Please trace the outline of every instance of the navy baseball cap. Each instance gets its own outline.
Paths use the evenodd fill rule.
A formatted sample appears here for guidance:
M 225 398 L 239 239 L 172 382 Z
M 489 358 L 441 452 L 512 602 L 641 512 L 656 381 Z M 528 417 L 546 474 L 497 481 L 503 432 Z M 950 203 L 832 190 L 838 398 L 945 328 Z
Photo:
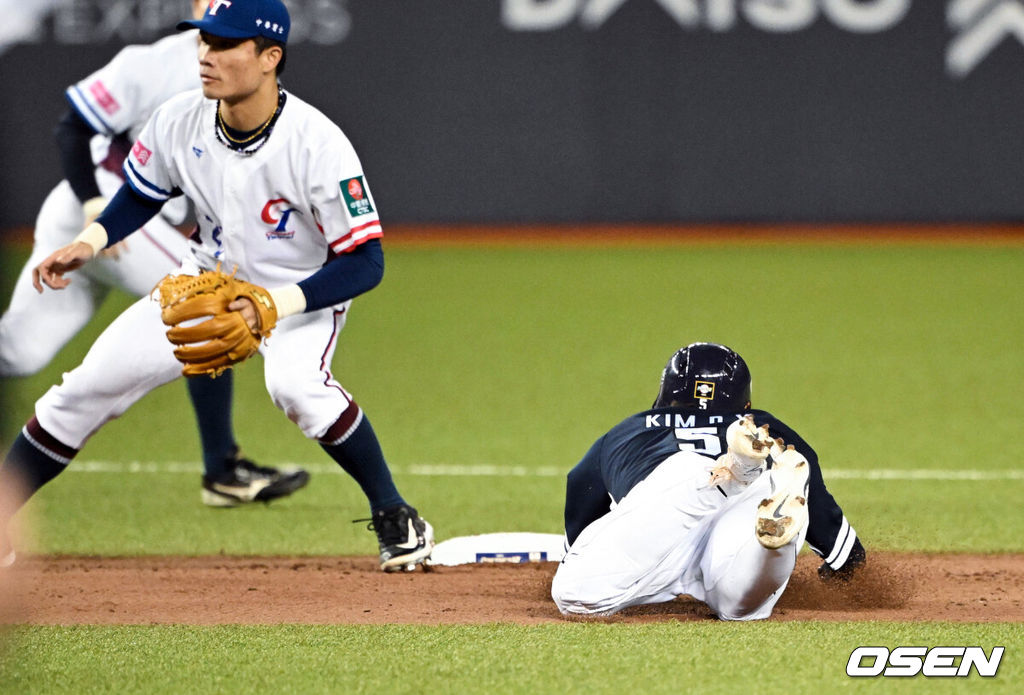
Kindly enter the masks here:
M 231 39 L 243 39 L 261 36 L 286 44 L 290 26 L 290 19 L 287 9 L 281 0 L 211 0 L 202 18 L 198 20 L 185 20 L 178 23 L 176 29 L 181 30 L 196 28 L 213 36 Z

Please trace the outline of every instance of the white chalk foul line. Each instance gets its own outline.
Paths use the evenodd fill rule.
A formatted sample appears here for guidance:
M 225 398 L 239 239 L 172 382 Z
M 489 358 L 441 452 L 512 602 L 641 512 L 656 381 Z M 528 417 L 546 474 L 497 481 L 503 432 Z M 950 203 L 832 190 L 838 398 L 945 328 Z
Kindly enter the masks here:
M 1024 470 L 949 470 L 927 469 L 828 469 L 824 473 L 827 480 L 886 480 L 987 481 L 1024 480 Z M 564 477 L 569 469 L 550 466 L 534 467 L 485 464 L 411 464 L 390 466 L 393 473 L 417 476 L 436 477 Z M 73 461 L 67 471 L 85 473 L 152 474 L 163 473 L 200 474 L 202 469 L 198 462 L 149 462 Z M 301 466 L 312 473 L 325 474 L 343 474 L 341 467 L 329 462 L 299 463 L 275 463 L 277 467 Z
M 825 479 L 886 480 L 926 480 L 949 481 L 981 481 L 1024 480 L 1024 471 L 1018 470 L 943 470 L 913 469 L 901 470 L 876 469 L 872 470 L 829 470 L 824 472 Z

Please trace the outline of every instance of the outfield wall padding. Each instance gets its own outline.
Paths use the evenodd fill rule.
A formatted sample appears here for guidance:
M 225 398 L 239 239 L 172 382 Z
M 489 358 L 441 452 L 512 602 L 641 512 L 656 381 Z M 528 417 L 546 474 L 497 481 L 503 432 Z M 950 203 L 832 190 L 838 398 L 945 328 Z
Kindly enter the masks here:
M 293 0 L 294 34 L 283 84 L 336 119 L 358 148 L 385 222 L 729 222 L 1014 221 L 1024 218 L 1024 147 L 1019 126 L 1024 100 L 1024 0 L 415 0 Z M 75 0 L 46 19 L 34 39 L 0 53 L 4 91 L 0 227 L 31 224 L 42 199 L 60 177 L 52 130 L 64 107 L 62 89 L 112 57 L 125 42 L 149 42 L 173 25 L 175 3 L 164 0 Z

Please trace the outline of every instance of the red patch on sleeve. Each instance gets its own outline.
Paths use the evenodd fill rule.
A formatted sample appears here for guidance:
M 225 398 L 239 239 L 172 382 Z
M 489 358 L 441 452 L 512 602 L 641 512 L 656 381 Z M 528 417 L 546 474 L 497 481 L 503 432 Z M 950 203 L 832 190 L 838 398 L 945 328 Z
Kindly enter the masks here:
M 147 164 L 152 154 L 152 151 L 145 147 L 141 142 L 137 140 L 132 149 L 132 154 L 142 166 Z
M 101 81 L 97 80 L 89 86 L 89 90 L 99 106 L 108 114 L 112 114 L 116 112 L 120 109 L 120 105 L 112 95 L 107 90 Z

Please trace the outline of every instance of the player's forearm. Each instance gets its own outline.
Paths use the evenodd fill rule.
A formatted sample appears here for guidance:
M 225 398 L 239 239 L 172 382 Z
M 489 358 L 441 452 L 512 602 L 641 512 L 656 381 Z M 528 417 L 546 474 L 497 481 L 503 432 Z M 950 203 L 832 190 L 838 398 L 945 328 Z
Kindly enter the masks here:
M 69 183 L 77 198 L 83 203 L 96 198 L 101 195 L 95 176 L 95 169 L 92 158 L 91 147 L 91 139 L 96 133 L 88 123 L 73 109 L 69 109 L 58 123 L 55 132 L 61 166 L 64 177 Z
M 278 308 L 279 317 L 306 311 L 311 311 L 335 305 L 371 290 L 379 284 L 383 276 L 384 268 L 383 252 L 379 239 L 373 239 L 362 244 L 352 251 L 337 257 L 311 276 L 297 284 L 269 290 Z
M 143 226 L 160 211 L 163 203 L 153 201 L 143 198 L 134 192 L 129 185 L 123 184 L 101 214 L 97 217 L 96 222 L 103 227 L 107 236 L 106 246 L 112 246 Z

